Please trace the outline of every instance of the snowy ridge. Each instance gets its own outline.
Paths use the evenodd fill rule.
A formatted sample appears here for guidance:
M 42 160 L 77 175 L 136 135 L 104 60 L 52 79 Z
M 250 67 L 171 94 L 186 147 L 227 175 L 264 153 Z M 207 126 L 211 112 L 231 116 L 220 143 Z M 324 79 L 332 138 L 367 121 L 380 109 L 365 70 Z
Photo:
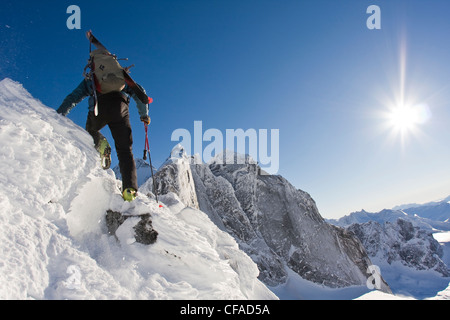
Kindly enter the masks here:
M 249 257 L 241 251 L 233 238 L 216 227 L 202 211 L 187 207 L 172 193 L 168 193 L 160 199 L 164 205 L 161 209 L 154 199 L 142 193 L 134 203 L 122 201 L 113 170 L 103 171 L 100 166 L 98 156 L 92 145 L 92 139 L 84 130 L 33 98 L 21 85 L 9 79 L 0 82 L 0 140 L 2 144 L 0 151 L 0 205 L 0 299 L 276 299 L 275 295 L 257 279 L 258 269 Z M 115 232 L 119 242 L 105 231 L 104 217 L 107 209 L 136 214 L 151 213 L 154 228 L 159 232 L 157 244 L 146 246 L 136 243 L 131 230 L 134 218 L 129 219 Z
M 385 209 L 376 213 L 368 212 L 364 210 L 352 213 L 339 219 L 331 219 L 326 221 L 337 226 L 343 227 L 347 227 L 352 224 L 357 223 L 365 223 L 371 221 L 375 221 L 381 224 L 388 222 L 395 223 L 399 218 L 410 222 L 415 226 L 425 230 L 432 230 L 436 229 L 441 230 L 450 231 L 450 222 L 443 220 L 435 220 L 425 217 L 420 216 L 417 214 L 421 208 L 413 208 L 410 208 L 401 210 Z M 439 212 L 440 217 L 442 212 L 442 205 L 429 208 L 431 207 L 423 207 L 422 212 Z M 450 211 L 446 213 L 444 210 L 444 214 L 450 215 Z
M 399 205 L 394 207 L 393 210 L 403 210 L 412 208 L 429 207 L 438 206 L 444 203 L 449 203 L 450 201 L 450 196 L 448 196 L 448 197 L 434 201 L 424 203 L 420 204 L 416 203 L 412 203 Z

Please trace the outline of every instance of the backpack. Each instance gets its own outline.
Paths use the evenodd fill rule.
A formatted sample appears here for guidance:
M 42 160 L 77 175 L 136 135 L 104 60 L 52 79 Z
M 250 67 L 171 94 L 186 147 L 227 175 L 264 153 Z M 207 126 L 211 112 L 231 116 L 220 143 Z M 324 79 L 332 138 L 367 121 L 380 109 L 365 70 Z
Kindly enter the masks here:
M 117 57 L 104 49 L 97 49 L 92 51 L 91 50 L 89 62 L 85 69 L 90 68 L 91 70 L 90 75 L 95 83 L 95 88 L 99 93 L 104 94 L 111 92 L 119 92 L 123 90 L 125 86 L 125 78 L 124 74 L 125 70 L 119 63 Z

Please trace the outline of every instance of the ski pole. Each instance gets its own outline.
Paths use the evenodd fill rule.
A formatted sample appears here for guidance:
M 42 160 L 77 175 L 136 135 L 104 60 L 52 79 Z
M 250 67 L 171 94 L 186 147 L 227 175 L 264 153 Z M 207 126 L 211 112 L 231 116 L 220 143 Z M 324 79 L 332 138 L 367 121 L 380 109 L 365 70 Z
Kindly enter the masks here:
M 144 124 L 145 130 L 145 146 L 144 155 L 143 159 L 146 160 L 147 154 L 148 153 L 152 179 L 153 187 L 153 189 L 157 203 L 159 202 L 158 199 L 158 192 L 156 186 L 156 182 L 154 178 L 153 166 L 152 165 L 150 150 L 149 146 L 148 133 L 148 126 L 145 122 Z

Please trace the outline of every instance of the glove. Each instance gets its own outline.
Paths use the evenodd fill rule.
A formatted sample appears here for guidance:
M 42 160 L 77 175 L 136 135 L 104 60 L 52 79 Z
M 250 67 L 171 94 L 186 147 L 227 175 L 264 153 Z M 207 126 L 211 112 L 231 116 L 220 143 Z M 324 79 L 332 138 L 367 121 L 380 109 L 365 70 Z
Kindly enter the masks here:
M 142 116 L 141 115 L 140 120 L 147 125 L 149 125 L 151 121 L 151 119 L 148 115 L 146 116 Z

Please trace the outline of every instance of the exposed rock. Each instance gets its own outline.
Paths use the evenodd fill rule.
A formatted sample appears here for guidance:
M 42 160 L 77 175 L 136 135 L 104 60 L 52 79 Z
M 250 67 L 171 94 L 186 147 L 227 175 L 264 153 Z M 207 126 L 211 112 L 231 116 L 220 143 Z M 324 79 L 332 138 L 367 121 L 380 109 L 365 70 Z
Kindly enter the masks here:
M 441 259 L 443 255 L 443 249 L 434 238 L 431 232 L 414 226 L 411 222 L 401 219 L 394 222 L 386 222 L 382 224 L 372 221 L 361 224 L 353 224 L 347 229 L 354 233 L 361 241 L 369 255 L 369 256 L 384 260 L 390 264 L 395 261 L 399 261 L 405 266 L 419 270 L 434 270 L 446 277 L 450 275 L 446 265 Z

